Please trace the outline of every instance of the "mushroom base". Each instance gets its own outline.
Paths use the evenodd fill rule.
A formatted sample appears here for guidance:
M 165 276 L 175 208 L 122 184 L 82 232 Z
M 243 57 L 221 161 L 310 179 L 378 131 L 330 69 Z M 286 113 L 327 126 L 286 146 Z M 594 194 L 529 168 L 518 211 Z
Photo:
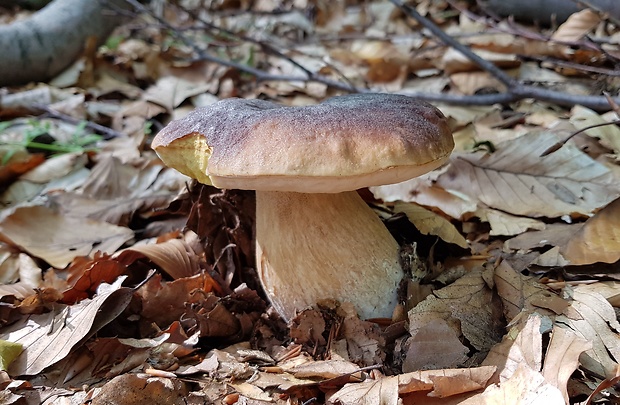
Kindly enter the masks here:
M 288 321 L 295 316 L 296 312 L 312 305 L 322 299 L 336 299 L 342 302 L 352 302 L 362 319 L 384 317 L 390 317 L 397 302 L 397 288 L 404 275 L 399 262 L 399 246 L 380 220 L 355 191 L 333 194 L 310 194 L 290 192 L 275 192 L 257 191 L 256 196 L 256 249 L 258 273 L 264 288 L 275 309 Z

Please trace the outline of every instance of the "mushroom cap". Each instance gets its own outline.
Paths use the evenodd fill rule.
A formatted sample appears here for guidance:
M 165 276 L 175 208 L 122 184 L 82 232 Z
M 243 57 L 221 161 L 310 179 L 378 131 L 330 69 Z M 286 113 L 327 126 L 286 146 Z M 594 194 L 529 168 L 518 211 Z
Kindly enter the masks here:
M 166 164 L 197 180 L 220 188 L 315 193 L 333 193 L 358 189 L 364 187 L 396 183 L 418 176 L 438 167 L 446 161 L 455 145 L 446 119 L 440 111 L 430 104 L 402 95 L 372 93 L 334 97 L 314 106 L 289 107 L 262 100 L 226 99 L 195 110 L 182 119 L 170 122 L 154 139 L 152 147 Z

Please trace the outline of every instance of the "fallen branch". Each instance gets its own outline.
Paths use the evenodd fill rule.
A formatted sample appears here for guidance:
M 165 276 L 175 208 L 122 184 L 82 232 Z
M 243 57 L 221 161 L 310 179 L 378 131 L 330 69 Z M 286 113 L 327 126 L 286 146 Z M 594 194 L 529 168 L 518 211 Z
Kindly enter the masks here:
M 568 107 L 579 105 L 598 111 L 605 111 L 610 109 L 610 104 L 605 96 L 584 96 L 560 92 L 524 84 L 512 78 L 492 63 L 483 59 L 477 55 L 469 48 L 447 34 L 431 21 L 422 16 L 414 9 L 398 0 L 389 0 L 395 5 L 430 31 L 445 44 L 458 50 L 484 70 L 490 73 L 507 87 L 507 91 L 495 94 L 469 95 L 460 95 L 437 93 L 415 92 L 399 92 L 418 99 L 463 106 L 505 104 L 529 98 Z M 374 90 L 335 80 L 323 75 L 315 73 L 293 61 L 279 52 L 273 53 L 287 60 L 297 66 L 303 71 L 305 75 L 280 75 L 212 55 L 166 21 L 148 10 L 145 6 L 134 0 L 124 0 L 139 12 L 148 14 L 160 24 L 171 32 L 174 36 L 192 49 L 196 55 L 190 62 L 207 61 L 233 68 L 241 72 L 254 76 L 257 82 L 271 81 L 292 82 L 312 82 L 321 83 L 338 90 L 361 93 L 373 92 Z M 614 98 L 615 102 L 620 103 L 620 98 Z M 211 29 L 220 29 L 211 25 Z M 248 40 L 244 37 L 236 36 L 241 39 Z
M 2 54 L 0 61 L 0 86 L 6 86 L 23 84 L 33 81 L 44 81 L 52 78 L 71 64 L 83 52 L 87 39 L 92 38 L 100 45 L 114 28 L 124 21 L 117 16 L 105 13 L 111 6 L 120 7 L 124 4 L 121 0 L 55 0 L 29 18 L 6 25 L 0 25 L 0 47 Z
M 576 95 L 565 93 L 525 84 L 513 79 L 492 63 L 483 59 L 476 54 L 469 48 L 447 34 L 430 20 L 420 14 L 412 7 L 405 4 L 400 0 L 391 0 L 389 1 L 405 12 L 408 16 L 414 19 L 421 25 L 427 29 L 445 44 L 457 50 L 481 68 L 488 72 L 505 85 L 507 88 L 506 92 L 495 95 L 500 103 L 511 102 L 529 98 L 552 103 L 563 106 L 570 107 L 576 105 L 581 105 L 594 110 L 601 111 L 612 109 L 608 100 L 605 96 L 588 96 Z M 620 98 L 613 98 L 614 102 L 620 103 Z

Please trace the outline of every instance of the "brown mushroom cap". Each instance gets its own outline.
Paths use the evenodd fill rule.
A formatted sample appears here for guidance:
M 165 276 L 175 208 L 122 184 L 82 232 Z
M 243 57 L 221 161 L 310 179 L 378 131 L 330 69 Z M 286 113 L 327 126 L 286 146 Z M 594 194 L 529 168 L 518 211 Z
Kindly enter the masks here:
M 221 188 L 249 189 L 267 191 L 289 191 L 311 193 L 333 193 L 352 190 L 368 186 L 396 183 L 418 176 L 439 166 L 447 159 L 454 146 L 453 139 L 445 117 L 433 106 L 406 96 L 386 94 L 357 94 L 331 98 L 317 105 L 301 107 L 288 107 L 261 100 L 225 99 L 209 106 L 196 109 L 185 118 L 171 122 L 155 137 L 152 146 L 167 165 L 203 182 Z

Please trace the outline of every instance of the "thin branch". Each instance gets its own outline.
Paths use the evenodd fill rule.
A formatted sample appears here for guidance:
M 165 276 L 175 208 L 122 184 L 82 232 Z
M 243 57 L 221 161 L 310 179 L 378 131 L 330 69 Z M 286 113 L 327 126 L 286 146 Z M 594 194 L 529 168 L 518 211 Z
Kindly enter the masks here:
M 119 137 L 125 137 L 126 135 L 105 126 L 95 123 L 91 121 L 78 119 L 55 110 L 46 105 L 37 103 L 27 105 L 27 108 L 31 108 L 37 110 L 44 111 L 49 117 L 58 119 L 74 125 L 78 125 L 82 123 L 85 127 L 104 135 L 104 139 L 107 140 Z
M 422 16 L 413 8 L 405 4 L 400 0 L 389 0 L 395 5 L 401 9 L 409 16 L 413 18 L 439 38 L 442 42 L 456 49 L 477 65 L 492 75 L 506 85 L 508 91 L 496 95 L 500 103 L 516 101 L 527 98 L 531 98 L 556 104 L 562 106 L 570 107 L 576 105 L 582 105 L 588 108 L 600 111 L 610 109 L 610 104 L 607 98 L 603 96 L 587 96 L 575 95 L 524 84 L 511 78 L 500 69 L 490 62 L 483 59 L 477 55 L 470 49 L 448 35 L 430 20 Z M 620 98 L 615 98 L 611 99 L 616 103 L 620 103 Z
M 584 96 L 565 93 L 524 84 L 510 77 L 492 63 L 481 58 L 470 49 L 445 33 L 431 21 L 422 16 L 410 7 L 405 5 L 399 0 L 389 0 L 403 10 L 406 14 L 415 19 L 444 42 L 458 50 L 471 60 L 490 73 L 507 86 L 507 91 L 502 93 L 477 95 L 460 95 L 437 93 L 414 92 L 402 91 L 401 94 L 424 100 L 465 106 L 470 105 L 477 105 L 506 104 L 527 98 L 531 98 L 556 104 L 562 106 L 571 107 L 575 105 L 581 105 L 594 110 L 601 111 L 610 110 L 610 104 L 607 98 L 602 96 Z M 220 58 L 209 53 L 181 33 L 165 20 L 149 12 L 147 8 L 135 0 L 125 0 L 138 11 L 150 15 L 182 42 L 191 47 L 197 56 L 189 61 L 207 61 L 233 68 L 241 72 L 254 76 L 257 81 L 308 82 L 322 83 L 334 89 L 348 92 L 361 93 L 373 92 L 377 90 L 355 86 L 349 83 L 344 83 L 316 73 L 306 71 L 306 75 L 278 75 L 240 63 Z M 620 104 L 620 98 L 613 98 L 615 104 Z
M 574 132 L 567 137 L 563 140 L 558 142 L 551 146 L 541 153 L 540 157 L 546 156 L 558 150 L 571 139 L 575 136 L 579 134 L 594 128 L 611 125 L 616 125 L 620 124 L 620 120 L 613 121 L 595 124 L 585 127 Z
M 447 45 L 460 52 L 477 65 L 484 70 L 490 73 L 507 87 L 511 87 L 515 84 L 515 80 L 494 64 L 482 58 L 476 54 L 468 47 L 462 44 L 447 34 L 440 28 L 430 20 L 420 14 L 412 7 L 403 3 L 401 0 L 390 0 L 390 2 L 403 10 L 409 16 L 415 19 L 421 25 L 427 29 L 435 36 Z

